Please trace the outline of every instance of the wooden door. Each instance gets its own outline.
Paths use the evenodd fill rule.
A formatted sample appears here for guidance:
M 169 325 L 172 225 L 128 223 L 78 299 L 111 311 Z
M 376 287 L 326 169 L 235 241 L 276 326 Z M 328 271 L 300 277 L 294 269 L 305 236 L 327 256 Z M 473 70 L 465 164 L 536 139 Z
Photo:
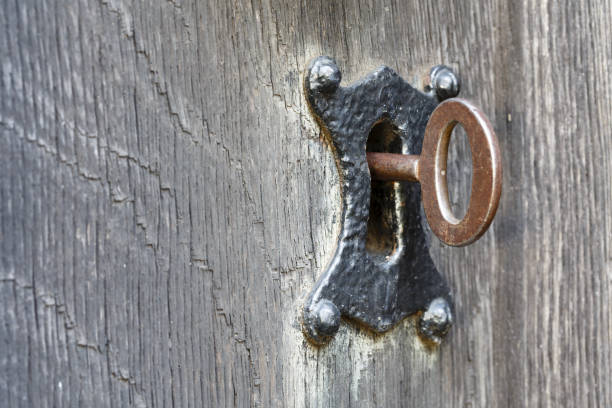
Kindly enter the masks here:
M 27 0 L 3 2 L 0 12 L 0 400 L 4 406 L 197 407 L 612 407 L 612 214 L 612 3 L 580 0 L 454 1 L 224 1 Z M 479 105 L 495 125 L 503 157 L 504 185 L 500 207 L 491 229 L 475 244 L 458 250 L 432 240 L 431 255 L 453 290 L 456 307 L 455 323 L 441 347 L 429 351 L 415 335 L 414 319 L 409 319 L 380 337 L 344 321 L 332 343 L 318 349 L 303 339 L 299 307 L 332 256 L 340 222 L 338 173 L 332 156 L 307 108 L 301 80 L 308 61 L 321 54 L 338 60 L 346 85 L 384 63 L 410 81 L 440 62 L 454 67 L 464 80 L 461 95 Z M 451 194 L 465 192 L 470 179 L 460 176 Z M 455 159 L 465 161 L 465 145 L 458 145 Z

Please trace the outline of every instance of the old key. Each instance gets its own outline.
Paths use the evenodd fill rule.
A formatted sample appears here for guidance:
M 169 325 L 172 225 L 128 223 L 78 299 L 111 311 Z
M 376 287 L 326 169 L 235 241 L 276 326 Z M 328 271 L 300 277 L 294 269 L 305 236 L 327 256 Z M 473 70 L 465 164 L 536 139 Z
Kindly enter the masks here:
M 423 204 L 430 227 L 439 239 L 448 245 L 457 246 L 467 245 L 478 239 L 488 228 L 496 212 L 501 194 L 502 180 L 502 172 L 499 148 L 495 134 L 490 123 L 481 111 L 466 100 L 455 98 L 442 102 L 433 112 L 427 124 L 425 131 L 421 155 L 410 155 L 368 152 L 366 156 L 372 179 L 389 181 L 407 181 L 420 182 Z M 457 123 L 461 124 L 467 133 L 473 159 L 473 180 L 469 206 L 466 215 L 460 220 L 454 216 L 450 207 L 446 176 L 447 154 L 452 131 Z

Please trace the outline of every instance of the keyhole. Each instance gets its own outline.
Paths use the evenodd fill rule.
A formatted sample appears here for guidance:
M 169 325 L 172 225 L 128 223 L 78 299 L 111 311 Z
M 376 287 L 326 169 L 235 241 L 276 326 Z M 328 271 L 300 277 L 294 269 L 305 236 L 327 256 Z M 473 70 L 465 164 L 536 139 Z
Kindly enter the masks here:
M 398 222 L 396 208 L 397 196 L 394 186 L 394 182 L 387 181 L 371 180 L 371 188 L 369 218 L 367 227 L 366 248 L 372 255 L 386 256 L 393 252 L 397 244 Z M 366 152 L 378 152 L 401 153 L 401 142 L 398 129 L 387 121 L 383 120 L 372 127 L 367 141 Z
M 472 162 L 471 151 L 468 139 L 464 129 L 460 124 L 456 124 L 453 130 L 450 138 L 447 161 L 446 175 L 450 206 L 453 214 L 457 219 L 463 219 L 468 210 L 472 181 Z

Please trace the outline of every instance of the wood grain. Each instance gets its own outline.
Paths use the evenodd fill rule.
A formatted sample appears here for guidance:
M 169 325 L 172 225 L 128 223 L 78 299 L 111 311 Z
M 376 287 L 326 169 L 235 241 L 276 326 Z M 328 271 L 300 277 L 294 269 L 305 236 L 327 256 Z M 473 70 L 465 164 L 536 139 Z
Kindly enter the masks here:
M 608 0 L 425 2 L 392 0 L 291 2 L 278 0 L 220 1 L 27 0 L 5 2 L 0 9 L 0 340 L 0 399 L 6 406 L 267 407 L 560 407 L 612 407 L 612 297 L 612 3 Z M 455 66 L 463 78 L 462 94 L 487 112 L 499 137 L 504 164 L 504 189 L 499 211 L 490 231 L 474 245 L 457 250 L 432 241 L 433 258 L 451 283 L 456 300 L 457 320 L 443 346 L 430 352 L 416 338 L 411 320 L 378 338 L 345 322 L 331 345 L 317 349 L 304 342 L 298 322 L 299 306 L 332 255 L 339 226 L 339 183 L 334 161 L 307 109 L 301 90 L 302 69 L 318 54 L 336 57 L 347 83 L 384 63 L 412 81 L 437 62 Z M 464 175 L 465 145 L 459 145 L 448 169 L 459 179 L 450 195 L 459 199 L 470 181 Z

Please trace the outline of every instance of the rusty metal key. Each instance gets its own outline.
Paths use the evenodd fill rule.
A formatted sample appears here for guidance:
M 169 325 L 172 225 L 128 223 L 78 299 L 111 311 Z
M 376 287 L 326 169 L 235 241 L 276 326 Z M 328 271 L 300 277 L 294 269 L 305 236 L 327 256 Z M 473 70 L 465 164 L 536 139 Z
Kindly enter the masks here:
M 502 171 L 500 154 L 497 139 L 490 123 L 481 111 L 466 100 L 455 98 L 444 101 L 433 112 L 426 127 L 421 155 L 367 152 L 367 160 L 372 179 L 391 181 L 408 181 L 420 183 L 424 208 L 429 225 L 438 238 L 449 245 L 456 246 L 468 245 L 478 239 L 487 229 L 491 223 L 498 207 L 502 185 Z M 446 176 L 446 171 L 448 148 L 452 131 L 458 122 L 463 126 L 468 136 L 473 160 L 473 179 L 471 195 L 468 210 L 463 219 L 456 219 L 450 207 Z

